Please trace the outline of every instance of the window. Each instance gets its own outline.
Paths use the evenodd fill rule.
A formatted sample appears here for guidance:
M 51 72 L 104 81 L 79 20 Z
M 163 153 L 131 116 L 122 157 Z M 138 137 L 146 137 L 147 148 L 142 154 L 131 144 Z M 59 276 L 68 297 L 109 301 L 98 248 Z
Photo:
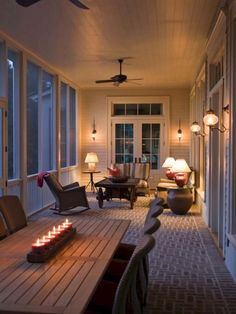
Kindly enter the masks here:
M 113 116 L 118 116 L 141 115 L 161 115 L 163 114 L 162 111 L 163 104 L 161 103 L 155 103 L 147 104 L 149 103 L 129 104 L 123 104 L 117 103 L 113 105 Z
M 70 166 L 75 165 L 76 163 L 76 94 L 74 89 L 70 87 Z
M 54 79 L 52 75 L 44 71 L 36 65 L 28 61 L 27 74 L 27 175 L 35 174 L 43 170 L 44 171 L 53 170 L 55 163 L 55 128 L 54 83 Z
M 0 41 L 0 97 L 6 97 L 6 63 L 5 45 L 5 43 Z
M 61 149 L 61 167 L 66 167 L 67 165 L 67 132 L 66 128 L 67 124 L 67 112 L 66 107 L 67 101 L 67 85 L 63 83 L 61 83 L 61 101 L 60 118 L 61 142 L 60 141 Z
M 61 167 L 64 167 L 76 165 L 76 155 L 77 157 L 76 150 L 76 93 L 75 89 L 66 84 L 62 82 L 61 85 L 61 106 L 60 110 L 61 116 L 60 122 L 61 138 L 60 146 L 61 150 Z
M 19 178 L 19 164 L 20 160 L 19 147 L 19 138 L 20 134 L 19 125 L 19 97 L 20 99 L 19 90 L 19 54 L 13 51 L 9 50 L 8 53 L 8 58 L 7 62 L 8 66 L 8 179 L 14 179 Z

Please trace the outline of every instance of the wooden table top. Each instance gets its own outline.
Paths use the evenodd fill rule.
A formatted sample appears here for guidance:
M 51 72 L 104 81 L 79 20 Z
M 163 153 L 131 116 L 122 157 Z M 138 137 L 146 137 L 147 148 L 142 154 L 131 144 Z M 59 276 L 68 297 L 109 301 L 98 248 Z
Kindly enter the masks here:
M 100 181 L 95 183 L 95 187 L 114 188 L 132 188 L 136 187 L 139 181 L 139 179 L 128 179 L 127 181 L 123 182 L 112 182 L 112 181 L 108 179 L 110 178 L 106 178 Z
M 55 256 L 45 263 L 29 263 L 26 259 L 26 254 L 30 251 L 32 242 L 48 232 L 53 226 L 61 223 L 65 220 L 64 217 L 56 216 L 44 218 L 30 222 L 28 226 L 8 237 L 0 242 L 0 313 L 15 313 L 19 312 L 32 313 L 69 313 L 73 314 L 82 313 L 86 307 L 95 289 L 106 269 L 118 245 L 130 224 L 130 220 L 116 220 L 102 219 L 77 215 L 79 216 L 70 216 L 69 219 L 77 229 L 77 233 Z

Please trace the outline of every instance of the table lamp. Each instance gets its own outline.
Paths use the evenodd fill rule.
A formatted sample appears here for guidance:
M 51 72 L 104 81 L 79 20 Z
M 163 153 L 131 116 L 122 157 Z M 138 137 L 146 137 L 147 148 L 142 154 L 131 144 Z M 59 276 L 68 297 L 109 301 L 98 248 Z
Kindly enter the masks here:
M 92 152 L 88 153 L 87 153 L 85 160 L 85 163 L 88 163 L 88 170 L 92 172 L 95 171 L 96 171 L 96 163 L 98 163 L 99 159 L 98 161 L 98 157 L 96 153 Z
M 174 175 L 175 175 L 172 171 L 172 169 L 171 169 L 174 163 L 175 163 L 175 159 L 172 157 L 167 157 L 164 162 L 162 166 L 163 168 L 167 168 L 166 173 L 166 177 L 169 179 L 174 179 Z
M 175 180 L 176 184 L 180 187 L 182 187 L 187 183 L 188 179 L 187 173 L 191 172 L 191 170 L 188 165 L 186 161 L 183 159 L 176 159 L 176 160 L 171 170 L 172 170 L 173 173 L 175 173 Z

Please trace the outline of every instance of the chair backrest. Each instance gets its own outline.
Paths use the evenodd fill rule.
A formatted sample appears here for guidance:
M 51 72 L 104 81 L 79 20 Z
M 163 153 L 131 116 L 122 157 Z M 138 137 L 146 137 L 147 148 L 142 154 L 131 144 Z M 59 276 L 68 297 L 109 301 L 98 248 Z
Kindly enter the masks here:
M 145 225 L 147 221 L 151 218 L 155 218 L 159 216 L 159 215 L 163 213 L 164 209 L 163 206 L 159 205 L 159 199 L 154 199 L 151 203 L 149 207 L 148 213 L 147 213 L 144 225 Z
M 49 174 L 45 176 L 44 175 L 44 180 L 45 180 L 48 186 L 52 193 L 57 195 L 58 193 L 63 191 L 63 187 L 62 186 L 58 180 L 55 175 L 50 173 L 51 174 Z
M 3 218 L 0 214 L 0 240 L 1 240 L 7 236 L 7 232 L 4 222 Z
M 134 314 L 142 314 L 142 309 L 137 294 L 137 277 L 139 266 L 142 264 L 145 257 L 155 245 L 155 239 L 150 235 L 144 235 L 140 240 L 136 247 L 132 256 L 119 282 L 116 292 L 115 296 L 112 310 L 112 314 L 123 314 L 127 313 Z
M 132 166 L 131 173 L 131 177 L 133 178 L 137 178 L 143 180 L 148 180 L 148 179 L 150 175 L 150 163 L 133 163 Z
M 142 230 L 144 234 L 152 234 L 156 231 L 158 230 L 161 225 L 161 223 L 159 219 L 155 218 L 151 218 L 147 220 L 144 225 L 143 230 Z
M 19 230 L 27 225 L 27 221 L 25 213 L 20 201 L 18 197 L 14 195 L 8 195 L 0 197 L 0 210 L 5 220 L 9 233 L 13 233 Z

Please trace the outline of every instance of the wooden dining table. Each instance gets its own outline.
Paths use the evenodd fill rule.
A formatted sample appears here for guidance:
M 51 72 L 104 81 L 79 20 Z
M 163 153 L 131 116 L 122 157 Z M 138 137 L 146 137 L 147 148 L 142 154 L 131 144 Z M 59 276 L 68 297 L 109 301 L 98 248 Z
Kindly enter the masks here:
M 62 223 L 65 219 L 59 216 L 45 217 L 29 222 L 28 226 L 0 241 L 0 313 L 70 313 L 72 314 L 83 313 L 104 273 L 116 249 L 130 224 L 130 220 L 103 219 L 96 217 L 79 215 L 69 217 L 77 232 L 54 256 L 44 263 L 31 263 L 27 261 L 26 256 L 30 252 L 32 243 L 39 237 L 45 234 L 55 226 Z

